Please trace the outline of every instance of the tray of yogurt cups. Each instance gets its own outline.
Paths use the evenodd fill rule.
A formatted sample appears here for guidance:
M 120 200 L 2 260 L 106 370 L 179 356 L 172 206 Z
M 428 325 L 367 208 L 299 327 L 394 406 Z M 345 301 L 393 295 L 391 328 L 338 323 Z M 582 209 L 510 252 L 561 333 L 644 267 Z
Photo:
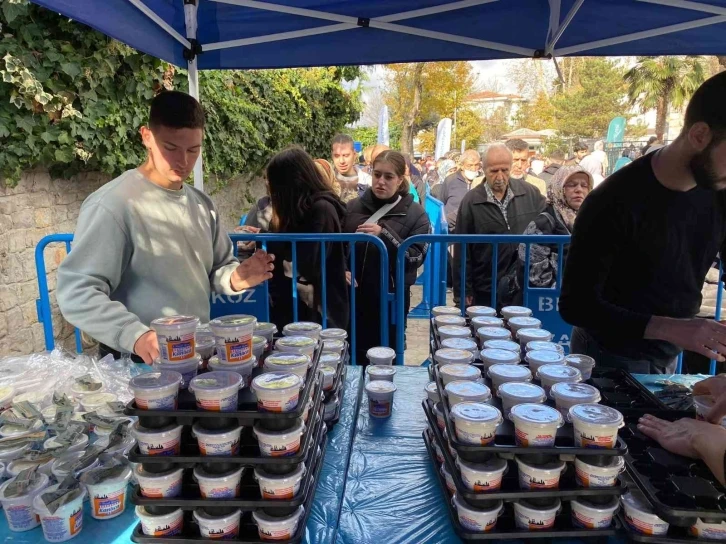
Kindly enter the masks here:
M 329 430 L 338 423 L 342 411 L 343 401 L 345 390 L 345 382 L 347 374 L 347 368 L 343 367 L 340 375 L 338 379 L 337 384 L 332 392 L 326 393 L 323 408 L 324 420 Z
M 618 535 L 622 525 L 616 516 L 620 504 L 618 496 L 580 497 L 565 501 L 559 498 L 522 497 L 512 502 L 494 499 L 471 505 L 458 495 L 445 467 L 438 469 L 437 453 L 425 430 L 423 438 L 435 469 L 436 476 L 441 486 L 452 524 L 457 535 L 464 541 L 491 540 L 580 538 L 598 538 Z
M 573 463 L 564 461 L 557 456 L 535 453 L 515 455 L 513 460 L 492 455 L 485 461 L 479 463 L 469 462 L 459 458 L 438 426 L 431 412 L 426 409 L 429 425 L 427 440 L 434 449 L 437 461 L 446 468 L 448 482 L 452 483 L 458 497 L 473 506 L 486 503 L 494 499 L 509 501 L 521 498 L 558 498 L 620 496 L 626 486 L 620 475 L 625 469 L 623 457 L 576 457 Z
M 262 544 L 272 541 L 290 544 L 302 542 L 308 517 L 312 508 L 314 496 L 317 485 L 310 485 L 303 503 L 290 512 L 268 511 L 262 508 L 251 510 L 238 508 L 231 506 L 198 507 L 192 511 L 172 506 L 136 506 L 136 514 L 140 521 L 132 532 L 131 540 L 136 543 L 155 544 L 160 542 L 181 544 L 216 543 L 221 539 L 250 544 Z M 318 456 L 320 461 L 316 463 L 315 472 L 311 480 L 318 481 L 327 442 L 323 439 L 323 444 Z
M 157 472 L 181 466 L 188 468 L 199 463 L 206 470 L 213 472 L 237 468 L 242 465 L 263 467 L 267 470 L 290 471 L 305 460 L 310 448 L 315 446 L 317 426 L 322 418 L 322 390 L 318 387 L 303 413 L 289 428 L 282 430 L 269 430 L 260 421 L 252 426 L 242 426 L 234 419 L 218 418 L 212 426 L 207 425 L 213 420 L 200 420 L 192 426 L 185 426 L 175 423 L 159 429 L 151 429 L 141 426 L 139 421 L 131 427 L 131 434 L 137 438 L 137 445 L 129 453 L 129 459 L 135 463 L 141 463 L 144 469 L 150 472 Z
M 303 462 L 288 472 L 280 472 L 275 466 L 267 468 L 242 466 L 222 467 L 197 465 L 193 468 L 173 467 L 162 472 L 149 472 L 139 465 L 133 470 L 138 484 L 133 487 L 130 497 L 132 504 L 144 506 L 174 506 L 188 511 L 200 507 L 230 506 L 245 510 L 264 509 L 269 513 L 290 514 L 302 504 L 311 487 L 317 485 L 318 465 L 321 461 L 321 448 L 325 448 L 327 428 L 319 421 L 316 427 L 316 437 Z M 154 464 L 146 468 L 155 468 Z

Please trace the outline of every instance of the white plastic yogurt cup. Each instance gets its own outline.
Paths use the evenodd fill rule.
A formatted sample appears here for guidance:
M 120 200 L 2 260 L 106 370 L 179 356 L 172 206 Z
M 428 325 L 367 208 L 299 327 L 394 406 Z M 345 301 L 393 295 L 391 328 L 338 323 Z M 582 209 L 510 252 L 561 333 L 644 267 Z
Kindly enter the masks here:
M 129 382 L 129 389 L 134 396 L 136 405 L 139 409 L 146 410 L 176 410 L 179 388 L 182 381 L 182 377 L 180 373 L 172 371 L 160 371 L 156 372 L 149 372 L 140 374 L 132 378 Z
M 15 424 L 7 423 L 0 427 L 0 437 L 4 438 L 21 437 L 43 429 L 44 426 L 42 420 L 35 420 L 30 428 Z
M 454 425 L 457 440 L 465 444 L 486 445 L 492 444 L 495 439 L 496 430 L 503 419 L 500 411 L 496 408 L 487 404 L 470 402 L 463 402 L 452 407 L 450 412 Z
M 515 440 L 517 445 L 523 447 L 550 447 L 554 446 L 557 430 L 565 424 L 562 416 L 556 409 L 540 404 L 527 403 L 514 406 L 508 418 L 514 422 L 515 430 Z
M 726 540 L 726 521 L 709 523 L 700 518 L 698 518 L 695 524 L 689 528 L 689 534 L 700 539 L 718 541 Z
M 483 463 L 471 463 L 458 458 L 455 463 L 460 472 L 463 484 L 468 489 L 475 492 L 491 492 L 499 490 L 501 487 L 503 476 L 507 473 L 508 467 L 507 461 L 500 458 L 494 457 Z
M 576 480 L 579 486 L 592 488 L 611 487 L 616 486 L 618 477 L 625 469 L 624 459 L 621 456 L 605 457 L 602 462 L 596 464 L 595 460 L 586 456 L 575 456 L 575 462 Z
M 99 466 L 100 462 L 100 458 L 86 459 L 83 463 L 79 463 L 86 454 L 83 452 L 73 452 L 65 455 L 54 460 L 51 466 L 51 473 L 59 483 L 66 477 L 71 474 L 76 478 L 85 473 Z
M 392 366 L 375 365 L 369 365 L 366 369 L 366 374 L 368 375 L 369 381 L 381 380 L 386 381 L 393 382 L 396 373 L 396 369 Z
M 319 358 L 319 364 L 325 366 L 330 366 L 336 369 L 342 362 L 342 358 L 341 354 L 337 353 L 327 352 L 322 352 Z
M 445 388 L 450 382 L 460 380 L 475 381 L 481 378 L 481 371 L 477 368 L 469 364 L 447 364 L 447 365 L 439 367 L 438 371 Z
M 336 370 L 334 367 L 326 366 L 320 366 L 318 370 L 322 375 L 322 385 L 323 391 L 327 392 L 332 390 L 335 382 Z
M 102 415 L 112 415 L 115 413 L 108 407 L 108 403 L 118 401 L 118 397 L 115 394 L 107 392 L 102 392 L 96 393 L 89 394 L 80 399 L 81 405 L 81 409 L 86 412 L 90 412 L 94 411 Z
M 470 306 L 466 308 L 466 312 L 467 316 L 471 318 L 478 317 L 496 317 L 496 309 L 486 306 Z
M 532 374 L 528 368 L 522 365 L 510 364 L 495 364 L 488 368 L 488 376 L 491 381 L 493 388 L 496 392 L 501 384 L 511 382 L 518 382 L 523 383 L 532 381 Z
M 579 404 L 571 407 L 569 411 L 569 417 L 573 424 L 575 446 L 588 448 L 611 449 L 617 445 L 618 431 L 624 424 L 624 419 L 621 413 L 613 408 L 593 403 L 589 404 Z
M 529 342 L 525 345 L 525 352 L 528 353 L 532 351 L 555 351 L 559 353 L 564 355 L 564 349 L 561 344 L 549 341 L 542 341 L 537 340 Z
M 85 450 L 89 443 L 89 439 L 88 435 L 84 434 L 79 434 L 71 445 L 66 449 L 66 453 L 72 453 Z M 44 450 L 50 450 L 61 447 L 61 444 L 56 440 L 55 436 L 44 441 L 43 446 Z
M 194 316 L 188 316 L 178 315 L 176 316 L 162 317 L 151 321 L 150 326 L 156 333 L 159 347 L 160 357 L 163 361 L 170 362 L 179 362 L 194 357 L 196 353 L 195 343 L 196 339 L 196 330 L 199 323 L 199 318 Z
M 456 405 L 463 402 L 475 402 L 486 403 L 490 401 L 492 396 L 490 389 L 484 384 L 468 380 L 450 381 L 445 387 L 445 391 L 449 402 L 449 406 L 453 408 Z
M 516 337 L 521 346 L 525 346 L 529 343 L 535 341 L 541 341 L 550 342 L 555 336 L 549 331 L 539 328 L 521 328 L 516 332 Z
M 531 351 L 526 353 L 525 357 L 525 361 L 528 365 L 532 373 L 536 376 L 540 367 L 544 365 L 564 365 L 564 356 L 559 352 L 551 350 L 542 350 L 538 351 Z
M 303 382 L 306 380 L 308 370 L 311 365 L 311 360 L 307 355 L 301 354 L 274 352 L 266 357 L 263 368 L 265 372 L 287 372 L 295 374 L 299 376 Z
M 368 383 L 365 387 L 369 402 L 369 416 L 377 418 L 386 418 L 390 416 L 393 408 L 394 394 L 397 388 L 392 382 L 376 380 Z
M 526 307 L 518 306 L 506 306 L 501 309 L 501 314 L 503 318 L 507 321 L 515 317 L 528 317 L 532 315 L 532 310 Z
M 56 459 L 52 457 L 49 461 L 17 459 L 9 462 L 5 468 L 3 473 L 9 478 L 18 476 L 24 469 L 37 468 L 38 472 L 50 475 L 52 474 L 51 470 L 52 466 Z M 71 454 L 66 453 L 64 457 Z
M 340 400 L 336 393 L 333 397 L 324 402 L 323 403 L 324 410 L 323 413 L 323 418 L 326 423 L 331 422 L 334 418 L 338 408 Z
M 482 346 L 483 349 L 500 349 L 513 352 L 519 354 L 520 352 L 520 348 L 519 344 L 511 340 L 488 340 L 483 343 Z
M 541 328 L 542 324 L 540 320 L 536 318 L 532 317 L 523 317 L 514 317 L 508 320 L 508 325 L 514 336 L 516 337 L 518 331 L 522 329 L 537 329 Z
M 460 364 L 469 364 L 474 361 L 474 356 L 471 352 L 467 350 L 445 348 L 437 350 L 434 354 L 434 359 L 439 365 Z
M 0 450 L 0 461 L 6 464 L 9 462 L 22 456 L 24 452 L 30 449 L 31 444 L 25 444 L 27 445 Z M 2 473 L 0 473 L 0 478 L 2 477 Z
M 9 485 L 16 480 L 12 477 L 0 486 L 0 499 L 8 524 L 9 531 L 18 532 L 22 532 L 30 530 L 38 526 L 40 522 L 33 508 L 33 499 L 48 487 L 50 479 L 48 475 L 40 473 L 36 477 L 37 479 L 22 494 L 12 497 L 6 497 L 5 493 Z
M 162 371 L 174 371 L 180 373 L 182 377 L 182 380 L 179 388 L 183 390 L 188 388 L 190 381 L 197 375 L 201 361 L 200 355 L 196 355 L 193 357 L 181 362 L 165 362 L 160 359 L 155 361 L 152 366 L 155 370 Z M 94 411 L 94 408 L 89 408 L 84 401 L 86 399 L 82 399 L 82 405 L 86 411 Z
M 159 473 L 155 473 L 144 471 L 142 465 L 140 464 L 134 468 L 134 476 L 139 485 L 142 496 L 152 498 L 173 498 L 181 495 L 182 486 L 183 468 L 175 468 Z
M 431 311 L 434 316 L 447 315 L 452 315 L 461 316 L 461 312 L 458 307 L 446 306 L 435 306 Z
M 264 354 L 267 349 L 268 345 L 267 339 L 263 336 L 257 335 L 252 335 L 252 349 L 253 355 L 257 361 L 261 361 Z
M 496 364 L 520 364 L 520 358 L 519 354 L 509 350 L 492 348 L 486 348 L 480 351 L 479 358 L 483 364 L 484 369 L 488 370 L 492 366 Z
M 271 348 L 273 343 L 274 334 L 276 334 L 278 330 L 276 324 L 269 322 L 262 322 L 256 321 L 253 334 L 261 336 L 265 338 L 267 342 L 266 349 L 267 350 Z
M 438 428 L 444 433 L 446 426 L 445 420 L 442 408 L 439 401 L 434 406 L 434 414 L 436 418 Z
M 240 442 L 240 437 L 242 430 L 242 426 L 236 426 L 230 429 L 210 430 L 203 428 L 198 421 L 192 428 L 192 436 L 197 439 L 200 453 L 203 456 L 234 456 L 239 454 Z
M 502 513 L 504 509 L 503 500 L 496 501 L 493 507 L 489 508 L 475 508 L 461 500 L 454 494 L 452 502 L 456 511 L 459 522 L 464 529 L 471 532 L 482 533 L 491 531 L 495 529 L 498 518 Z
M 292 428 L 282 431 L 272 431 L 264 429 L 258 424 L 254 426 L 253 432 L 258 442 L 259 448 L 262 456 L 267 457 L 282 457 L 295 455 L 300 449 L 301 441 L 305 426 L 301 420 L 297 420 L 295 424 Z
M 214 336 L 201 335 L 197 334 L 196 339 L 195 347 L 196 353 L 202 360 L 207 361 L 215 354 L 216 349 L 216 345 Z
M 280 352 L 302 354 L 312 359 L 319 342 L 313 338 L 306 336 L 299 335 L 297 336 L 286 336 L 278 339 L 275 344 L 275 349 Z
M 230 315 L 221 317 L 214 319 L 209 322 L 209 327 L 215 338 L 217 355 L 220 361 L 228 363 L 235 363 L 249 360 L 253 356 L 252 345 L 252 336 L 253 336 L 257 319 L 252 315 Z
M 303 518 L 305 510 L 303 506 L 299 506 L 291 515 L 283 516 L 274 516 L 267 514 L 263 510 L 254 511 L 252 514 L 253 521 L 258 527 L 259 536 L 262 541 L 274 541 L 289 540 L 294 537 Z
M 434 321 L 437 327 L 448 326 L 446 325 L 465 326 L 466 324 L 466 319 L 460 315 L 456 315 L 444 314 L 445 315 L 435 316 Z
M 327 339 L 322 341 L 322 346 L 321 351 L 324 353 L 329 353 L 342 354 L 345 347 L 345 341 L 338 339 Z
M 330 339 L 347 340 L 348 334 L 346 330 L 341 328 L 330 328 L 324 329 L 320 332 L 320 338 L 324 340 Z
M 237 538 L 240 530 L 240 521 L 242 513 L 240 509 L 236 509 L 232 513 L 223 515 L 211 515 L 202 508 L 199 508 L 193 511 L 193 516 L 199 527 L 201 539 L 217 539 L 228 540 Z
M 301 379 L 298 375 L 287 372 L 274 372 L 260 375 L 253 379 L 252 384 L 252 389 L 256 396 L 258 404 L 258 410 L 268 412 L 289 412 L 293 411 L 297 408 L 300 393 L 303 383 Z
M 706 420 L 712 408 L 715 403 L 715 399 L 709 395 L 693 396 L 693 402 L 696 412 L 696 420 Z M 726 416 L 721 419 L 721 426 L 726 427 Z M 0 434 L 2 434 L 2 429 L 0 429 Z
M 225 363 L 219 360 L 219 358 L 215 356 L 211 358 L 208 363 L 208 369 L 215 372 L 220 371 L 237 373 L 242 379 L 239 388 L 242 389 L 249 386 L 253 371 L 258 364 L 257 359 L 253 354 L 252 358 L 246 361 L 237 363 Z
M 603 529 L 611 526 L 613 517 L 615 513 L 619 508 L 619 502 L 617 497 L 612 497 L 609 501 L 604 504 L 595 504 L 586 497 L 579 497 L 570 501 L 571 506 L 572 522 L 574 526 L 589 529 Z
M 320 334 L 322 330 L 322 326 L 320 324 L 313 322 L 294 322 L 296 323 L 291 323 L 284 326 L 282 332 L 284 336 L 305 336 L 317 340 L 320 338 Z
M 525 457 L 518 454 L 515 458 L 518 468 L 520 488 L 524 490 L 545 489 L 555 489 L 559 488 L 559 484 L 562 473 L 566 471 L 566 463 L 560 460 L 549 461 L 542 463 L 535 463 Z
M 509 340 L 513 337 L 510 331 L 506 329 L 501 327 L 497 327 L 485 326 L 477 329 L 477 336 L 482 344 L 488 341 L 493 340 Z
M 442 463 L 440 471 L 445 480 L 446 486 L 449 492 L 453 495 L 455 495 L 457 490 L 452 476 L 448 471 L 445 464 Z
M 547 364 L 539 367 L 536 375 L 544 390 L 549 394 L 553 385 L 559 383 L 578 383 L 582 381 L 581 373 L 578 369 L 561 364 Z M 551 354 L 556 352 L 547 352 Z
M 631 490 L 621 496 L 621 501 L 625 521 L 633 531 L 643 534 L 650 535 L 665 535 L 668 531 L 669 527 L 669 523 L 657 516 L 649 502 L 638 490 Z
M 598 389 L 590 385 L 579 383 L 560 382 L 553 385 L 550 390 L 550 397 L 554 399 L 557 408 L 561 413 L 567 422 L 569 422 L 569 409 L 576 404 L 591 403 L 599 403 L 602 398 Z
M 462 350 L 471 352 L 475 359 L 478 355 L 479 349 L 476 341 L 471 338 L 447 338 L 441 341 L 441 348 L 446 349 Z
M 148 536 L 159 537 L 169 537 L 181 534 L 183 527 L 183 512 L 180 508 L 167 514 L 158 515 L 154 515 L 147 512 L 144 506 L 137 506 L 135 510 L 136 516 L 140 519 L 143 533 Z
M 575 354 L 570 354 L 565 357 L 565 364 L 578 369 L 582 373 L 583 380 L 591 379 L 592 371 L 596 364 L 595 360 L 591 357 L 585 355 Z
M 132 471 L 130 467 L 126 467 L 121 474 L 113 478 L 109 478 L 101 482 L 95 483 L 89 483 L 90 477 L 96 469 L 90 471 L 83 474 L 80 479 L 81 483 L 85 486 L 89 497 L 91 508 L 91 516 L 95 519 L 103 520 L 115 518 L 120 515 L 125 511 L 125 507 L 128 483 L 132 475 Z
M 82 486 L 72 493 L 71 498 L 61 506 L 53 514 L 48 510 L 42 499 L 43 494 L 55 491 L 60 486 L 57 484 L 49 487 L 34 497 L 33 502 L 33 509 L 40 519 L 45 539 L 49 542 L 64 542 L 78 535 L 83 527 L 83 503 L 87 493 L 86 489 Z
M 546 393 L 542 388 L 532 383 L 512 382 L 505 382 L 498 387 L 497 396 L 502 400 L 502 409 L 504 417 L 508 417 L 513 407 L 520 404 L 541 404 L 545 402 L 546 398 Z
M 438 387 L 436 382 L 432 381 L 427 384 L 424 389 L 426 393 L 428 399 L 434 403 L 438 403 L 441 399 L 438 391 Z
M 464 326 L 450 325 L 440 326 L 437 328 L 440 341 L 448 338 L 471 338 L 471 331 L 468 327 Z
M 373 347 L 368 350 L 366 354 L 367 358 L 372 365 L 392 365 L 396 354 L 393 349 L 386 347 Z
M 173 455 L 179 455 L 180 449 L 181 437 L 183 426 L 175 423 L 161 429 L 149 429 L 141 426 L 137 420 L 131 428 L 132 435 L 136 437 L 141 455 L 160 455 L 164 456 Z
M 239 389 L 243 386 L 243 379 L 241 375 L 236 372 L 226 371 L 213 371 L 198 376 L 191 380 L 189 390 L 194 393 L 196 401 L 196 405 L 198 409 L 207 411 L 224 412 L 236 411 L 237 410 Z
M 305 464 L 301 463 L 290 473 L 282 475 L 270 473 L 260 468 L 255 468 L 254 475 L 259 485 L 261 497 L 264 499 L 281 500 L 290 500 L 299 495 L 303 478 L 306 472 Z
M 544 506 L 535 505 L 528 501 L 521 499 L 513 503 L 516 527 L 528 530 L 544 530 L 551 529 L 555 523 L 556 517 L 561 510 L 561 501 L 558 499 L 551 499 Z
M 484 327 L 491 328 L 504 328 L 504 320 L 500 318 L 492 316 L 479 316 L 471 319 L 470 324 L 472 331 L 476 332 L 480 328 Z
M 199 484 L 200 494 L 203 499 L 230 499 L 239 497 L 240 493 L 240 484 L 246 467 L 240 467 L 221 474 L 210 473 L 198 466 L 194 468 L 193 475 L 195 481 Z

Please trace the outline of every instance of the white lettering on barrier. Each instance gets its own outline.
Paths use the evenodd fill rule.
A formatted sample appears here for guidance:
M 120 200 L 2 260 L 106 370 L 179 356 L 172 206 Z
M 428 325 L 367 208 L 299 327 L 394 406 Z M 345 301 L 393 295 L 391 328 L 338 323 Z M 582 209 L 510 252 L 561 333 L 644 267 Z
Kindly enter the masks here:
M 538 310 L 541 312 L 548 312 L 555 311 L 559 312 L 559 297 L 554 299 L 551 297 L 539 297 L 538 302 Z
M 256 289 L 248 289 L 250 290 L 245 290 L 236 295 L 228 296 L 217 293 L 212 293 L 211 304 L 238 304 L 243 302 L 253 304 L 257 302 L 254 297 Z

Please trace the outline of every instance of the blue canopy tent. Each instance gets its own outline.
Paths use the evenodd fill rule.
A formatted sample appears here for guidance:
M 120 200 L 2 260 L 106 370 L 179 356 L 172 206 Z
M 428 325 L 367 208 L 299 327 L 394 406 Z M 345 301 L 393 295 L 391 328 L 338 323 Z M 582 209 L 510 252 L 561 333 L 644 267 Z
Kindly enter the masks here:
M 198 98 L 198 69 L 248 69 L 452 60 L 476 60 L 525 57 L 546 58 L 574 55 L 726 54 L 726 0 L 691 1 L 682 0 L 271 0 L 32 0 L 38 4 L 86 24 L 137 49 L 189 70 L 189 92 Z M 195 171 L 195 185 L 202 189 L 201 160 Z

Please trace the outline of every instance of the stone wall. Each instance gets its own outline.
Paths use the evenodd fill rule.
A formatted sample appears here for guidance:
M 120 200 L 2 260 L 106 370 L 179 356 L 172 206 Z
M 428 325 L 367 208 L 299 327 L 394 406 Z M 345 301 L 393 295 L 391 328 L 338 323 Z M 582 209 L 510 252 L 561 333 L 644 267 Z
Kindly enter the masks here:
M 82 174 L 68 180 L 52 178 L 46 171 L 26 172 L 16 187 L 6 187 L 0 179 L 0 278 L 0 356 L 37 352 L 45 349 L 43 326 L 38 322 L 36 302 L 39 296 L 34 254 L 37 243 L 49 233 L 73 233 L 81 205 L 87 196 L 109 180 L 108 176 L 97 173 Z M 230 230 L 239 223 L 239 218 L 264 191 L 264 185 L 259 179 L 239 178 L 211 195 L 219 211 L 224 225 Z M 70 349 L 74 348 L 73 328 L 61 318 L 55 298 L 55 271 L 65 255 L 64 244 L 52 244 L 45 249 L 44 259 L 46 264 L 56 345 L 61 344 Z

